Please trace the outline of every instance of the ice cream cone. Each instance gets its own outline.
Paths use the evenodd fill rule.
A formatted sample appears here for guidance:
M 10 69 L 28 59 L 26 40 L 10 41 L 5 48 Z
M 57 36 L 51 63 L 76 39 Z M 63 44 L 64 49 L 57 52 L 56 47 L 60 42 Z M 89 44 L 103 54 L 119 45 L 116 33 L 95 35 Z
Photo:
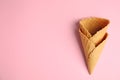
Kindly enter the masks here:
M 106 32 L 107 28 L 108 28 L 109 20 L 101 18 L 91 17 L 92 18 L 87 18 L 80 21 L 80 28 L 79 30 L 80 34 L 83 47 L 85 55 L 87 65 L 89 73 L 91 74 L 92 73 L 99 58 L 102 50 L 103 48 L 108 35 Z

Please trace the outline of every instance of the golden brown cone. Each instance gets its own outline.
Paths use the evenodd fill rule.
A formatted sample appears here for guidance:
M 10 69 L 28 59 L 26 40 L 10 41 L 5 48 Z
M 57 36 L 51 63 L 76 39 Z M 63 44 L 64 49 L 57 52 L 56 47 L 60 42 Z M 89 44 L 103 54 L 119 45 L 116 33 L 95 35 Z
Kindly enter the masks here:
M 108 27 L 109 21 L 109 20 L 101 18 L 91 17 L 92 18 L 87 18 L 80 21 L 80 28 L 79 30 L 80 34 L 83 47 L 85 55 L 86 61 L 88 68 L 88 70 L 90 74 L 92 73 L 97 62 L 99 57 L 100 57 L 100 54 L 103 48 L 108 35 L 107 35 L 106 31 Z

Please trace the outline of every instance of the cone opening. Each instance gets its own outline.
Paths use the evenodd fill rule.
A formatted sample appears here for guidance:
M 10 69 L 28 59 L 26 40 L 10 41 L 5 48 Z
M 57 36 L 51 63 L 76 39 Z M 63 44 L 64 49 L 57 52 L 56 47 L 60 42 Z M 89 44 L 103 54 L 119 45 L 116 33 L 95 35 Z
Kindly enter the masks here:
M 83 27 L 84 25 L 84 27 L 92 36 L 97 32 L 109 24 L 109 20 L 101 18 L 90 17 L 92 18 L 87 18 L 80 21 L 80 23 Z

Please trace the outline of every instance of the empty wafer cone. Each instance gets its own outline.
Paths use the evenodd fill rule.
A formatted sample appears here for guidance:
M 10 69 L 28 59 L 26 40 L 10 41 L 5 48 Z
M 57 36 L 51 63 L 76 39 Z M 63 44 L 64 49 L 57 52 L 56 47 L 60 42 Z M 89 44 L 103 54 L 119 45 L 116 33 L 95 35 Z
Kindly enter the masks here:
M 87 65 L 89 73 L 91 74 L 92 73 L 99 58 L 102 50 L 106 41 L 108 34 L 106 33 L 107 27 L 108 29 L 109 20 L 101 18 L 91 17 L 90 18 L 82 19 L 80 22 L 80 28 L 79 30 L 81 38 L 82 44 L 84 51 Z

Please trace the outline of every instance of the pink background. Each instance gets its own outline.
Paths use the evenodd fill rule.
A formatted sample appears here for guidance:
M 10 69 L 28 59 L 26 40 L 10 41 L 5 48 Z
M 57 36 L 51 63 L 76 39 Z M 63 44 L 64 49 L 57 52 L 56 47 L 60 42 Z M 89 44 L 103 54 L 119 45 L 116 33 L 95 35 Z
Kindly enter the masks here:
M 0 0 L 0 80 L 120 80 L 120 46 L 119 48 L 120 42 L 120 1 L 118 0 Z M 108 30 L 109 36 L 106 44 L 98 63 L 92 75 L 89 75 L 87 70 L 82 52 L 81 45 L 79 38 L 79 34 L 77 32 L 77 24 L 78 20 L 84 17 L 88 17 L 90 16 L 94 16 L 107 18 L 111 20 L 110 26 Z

